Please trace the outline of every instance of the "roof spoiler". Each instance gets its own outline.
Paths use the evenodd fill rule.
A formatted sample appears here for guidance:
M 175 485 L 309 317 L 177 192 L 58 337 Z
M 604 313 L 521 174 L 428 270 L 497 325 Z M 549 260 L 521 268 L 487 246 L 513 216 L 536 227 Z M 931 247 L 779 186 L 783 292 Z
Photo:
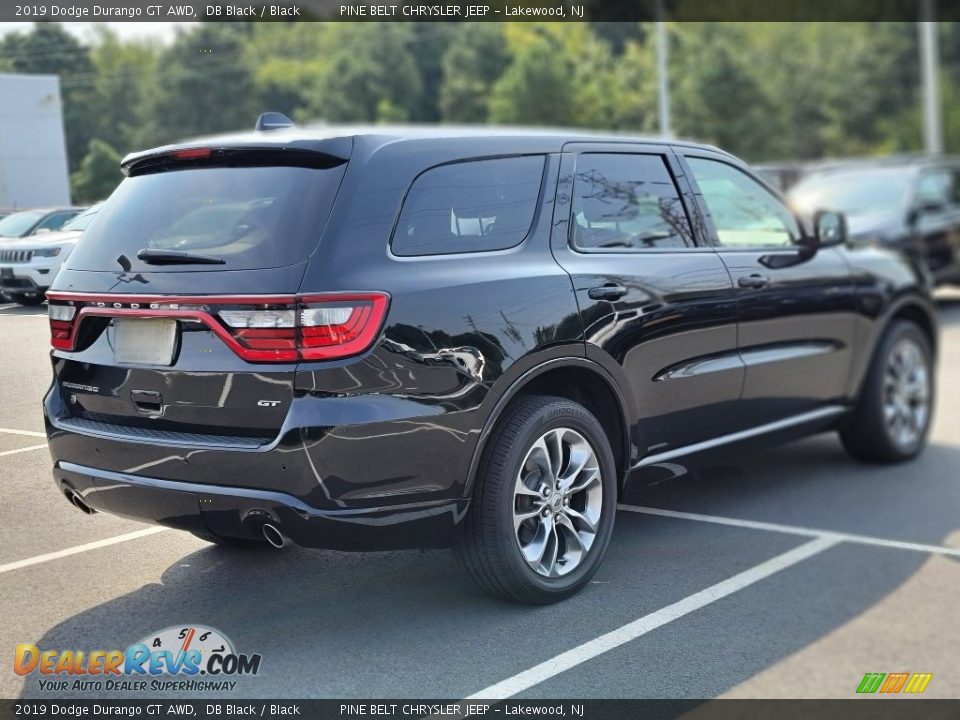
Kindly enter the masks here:
M 255 127 L 255 131 L 268 131 L 277 129 L 294 127 L 294 123 L 288 117 L 281 113 L 277 112 L 263 112 L 258 118 Z

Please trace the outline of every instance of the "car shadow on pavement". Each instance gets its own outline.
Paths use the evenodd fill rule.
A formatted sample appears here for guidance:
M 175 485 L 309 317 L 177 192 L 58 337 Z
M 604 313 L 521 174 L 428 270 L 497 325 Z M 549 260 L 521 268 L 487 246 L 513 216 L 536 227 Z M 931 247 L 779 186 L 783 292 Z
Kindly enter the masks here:
M 234 551 L 204 546 L 169 565 L 157 581 L 76 614 L 35 639 L 42 648 L 121 648 L 165 627 L 201 624 L 222 630 L 242 653 L 261 653 L 265 668 L 259 677 L 241 679 L 235 697 L 463 697 L 808 541 L 796 536 L 621 512 L 610 550 L 595 581 L 576 597 L 553 607 L 533 608 L 503 603 L 478 594 L 446 551 L 353 554 L 302 549 Z M 930 557 L 923 553 L 842 545 L 609 653 L 625 671 L 595 671 L 602 657 L 530 691 L 530 695 L 581 697 L 712 697 L 749 678 L 860 616 L 904 584 Z M 652 485 L 634 487 L 626 500 L 636 504 L 940 545 L 958 528 L 960 449 L 934 444 L 916 462 L 895 466 L 870 466 L 850 462 L 834 438 L 823 436 L 743 459 L 737 464 L 698 470 Z M 23 687 L 23 697 L 45 697 L 32 676 Z M 664 685 L 665 676 L 684 680 L 676 686 Z M 115 572 L 124 572 L 118 555 Z

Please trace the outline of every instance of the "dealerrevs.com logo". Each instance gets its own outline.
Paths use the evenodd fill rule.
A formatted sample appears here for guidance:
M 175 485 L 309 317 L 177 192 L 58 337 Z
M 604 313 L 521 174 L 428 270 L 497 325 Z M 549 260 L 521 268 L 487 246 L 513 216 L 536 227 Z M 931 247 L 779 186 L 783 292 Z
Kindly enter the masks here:
M 31 642 L 16 645 L 14 660 L 14 672 L 22 676 L 37 674 L 40 689 L 52 691 L 229 691 L 235 689 L 237 676 L 256 675 L 260 669 L 262 658 L 260 654 L 237 654 L 232 642 L 222 633 L 212 628 L 196 625 L 171 627 L 150 635 L 124 649 L 62 650 L 41 648 Z

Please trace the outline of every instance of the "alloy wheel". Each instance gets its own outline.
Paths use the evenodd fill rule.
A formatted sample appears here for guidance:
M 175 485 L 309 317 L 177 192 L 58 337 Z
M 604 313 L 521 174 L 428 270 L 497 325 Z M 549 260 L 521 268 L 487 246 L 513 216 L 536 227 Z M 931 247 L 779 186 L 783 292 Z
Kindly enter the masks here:
M 919 441 L 925 430 L 930 411 L 930 383 L 929 370 L 923 349 L 913 339 L 903 338 L 896 343 L 889 354 L 883 380 L 883 412 L 885 425 L 891 439 L 901 447 L 909 448 Z
M 582 434 L 570 428 L 563 427 L 550 430 L 531 445 L 516 477 L 513 507 L 513 524 L 519 549 L 528 566 L 540 575 L 549 578 L 567 575 L 581 565 L 596 540 L 602 511 L 603 493 L 599 463 L 594 449 Z

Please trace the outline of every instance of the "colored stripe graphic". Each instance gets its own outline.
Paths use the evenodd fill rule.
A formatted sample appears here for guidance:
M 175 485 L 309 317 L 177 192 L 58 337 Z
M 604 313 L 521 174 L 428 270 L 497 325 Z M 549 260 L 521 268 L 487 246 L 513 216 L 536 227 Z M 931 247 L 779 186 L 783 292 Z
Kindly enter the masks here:
M 905 693 L 923 693 L 933 676 L 933 673 L 913 673 L 904 690 Z
M 866 673 L 856 691 L 857 693 L 866 694 L 871 694 L 876 692 L 879 688 L 885 676 L 885 673 Z
M 908 673 L 890 673 L 879 691 L 882 693 L 887 693 L 887 694 L 900 692 L 908 677 Z
M 866 673 L 863 677 L 856 690 L 857 694 L 871 694 L 879 692 L 885 694 L 909 693 L 914 694 L 923 693 L 933 677 L 933 673 L 912 673 L 900 672 L 887 674 L 883 673 Z

